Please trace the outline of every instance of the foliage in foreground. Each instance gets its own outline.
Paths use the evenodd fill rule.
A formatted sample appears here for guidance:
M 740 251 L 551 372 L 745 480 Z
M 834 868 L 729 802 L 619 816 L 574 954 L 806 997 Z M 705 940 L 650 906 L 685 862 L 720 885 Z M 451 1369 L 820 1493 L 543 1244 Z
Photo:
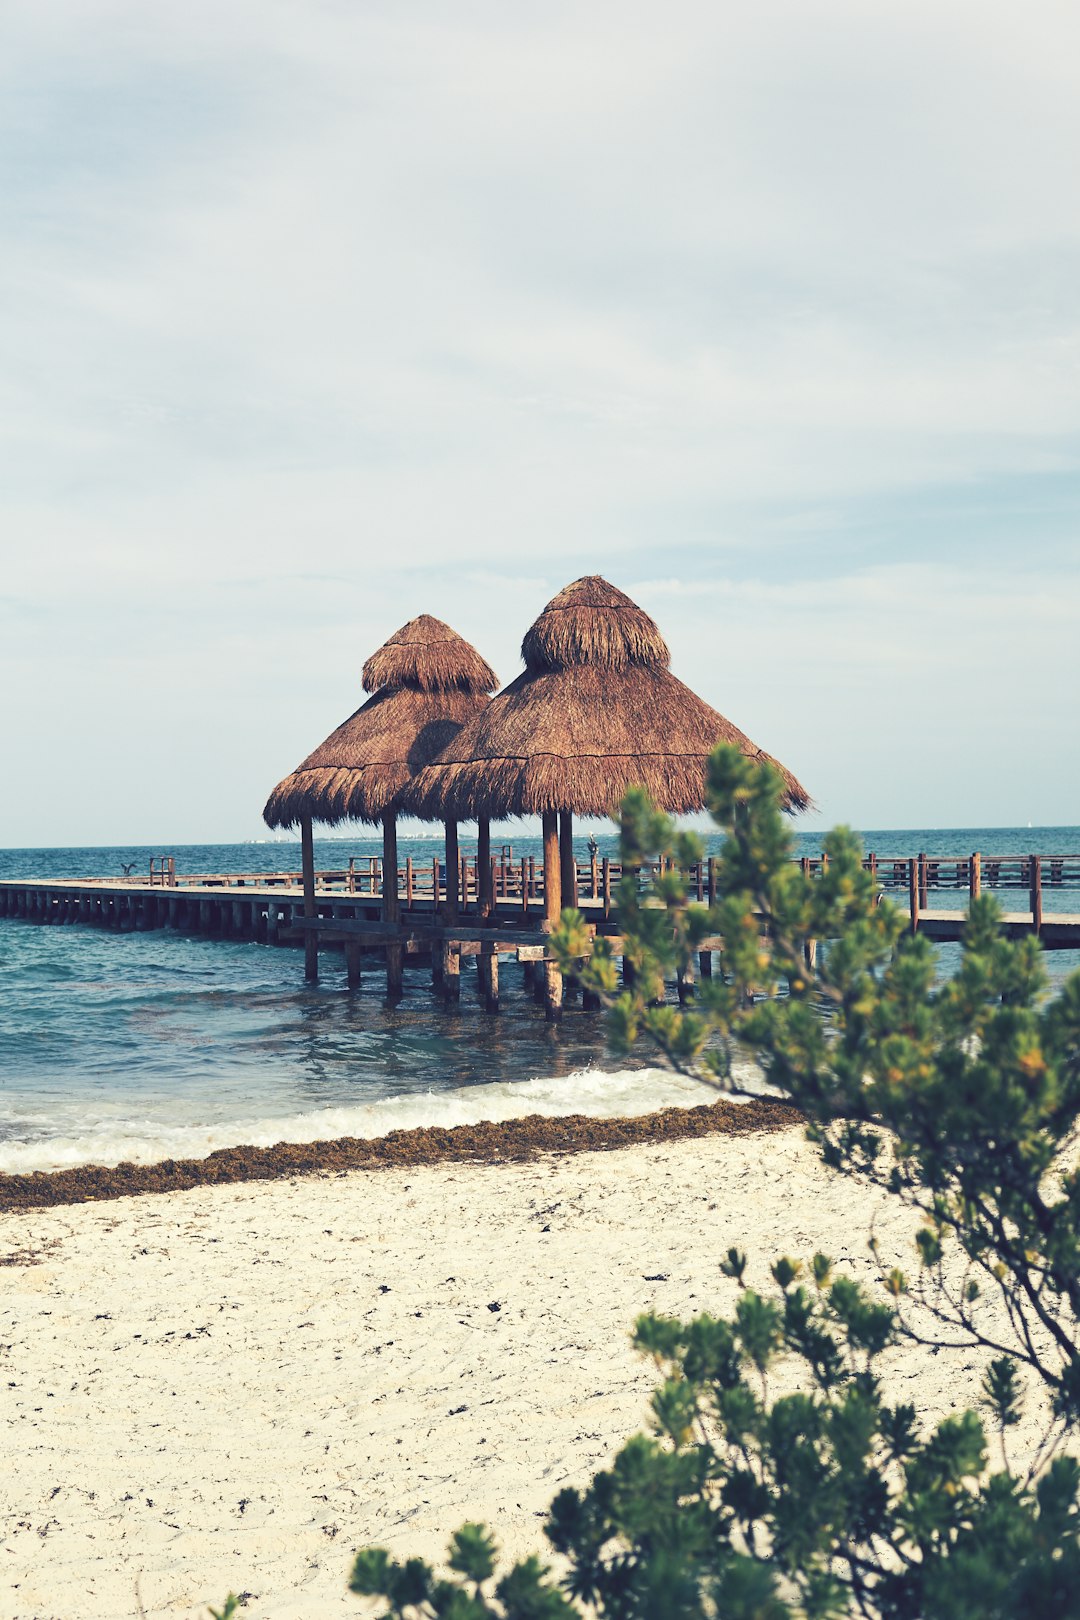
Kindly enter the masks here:
M 731 1251 L 722 1267 L 742 1288 L 730 1320 L 701 1316 L 687 1324 L 658 1316 L 641 1317 L 634 1333 L 638 1348 L 654 1357 L 663 1378 L 652 1399 L 650 1432 L 632 1438 L 583 1493 L 564 1489 L 551 1504 L 547 1538 L 568 1564 L 561 1591 L 535 1557 L 496 1579 L 495 1545 L 482 1526 L 466 1525 L 450 1543 L 450 1578 L 439 1577 L 419 1558 L 399 1563 L 379 1549 L 358 1554 L 350 1583 L 354 1592 L 384 1597 L 392 1617 L 445 1616 L 457 1620 L 547 1620 L 591 1614 L 633 1620 L 662 1616 L 677 1620 L 819 1620 L 856 1613 L 892 1620 L 1008 1620 L 1027 1614 L 1058 1620 L 1080 1613 L 1079 1468 L 1072 1459 L 1058 1456 L 1035 1483 L 987 1467 L 987 1439 L 977 1414 L 966 1412 L 922 1433 L 913 1407 L 885 1401 L 874 1368 L 895 1333 L 895 1314 L 815 1255 L 805 1283 L 793 1261 L 776 1262 L 770 1296 L 744 1286 L 745 1257 Z M 987 1376 L 987 1402 L 999 1431 L 1010 1422 L 1016 1393 L 1005 1362 Z M 772 1397 L 769 1383 L 780 1368 L 800 1389 Z
M 716 904 L 695 905 L 677 865 L 696 855 L 699 846 L 637 792 L 623 803 L 623 860 L 629 867 L 662 857 L 666 870 L 645 887 L 626 877 L 619 892 L 620 920 L 637 970 L 633 986 L 618 989 L 613 961 L 602 945 L 580 975 L 610 1002 L 614 1041 L 624 1047 L 646 1036 L 677 1066 L 737 1090 L 740 1060 L 753 1053 L 769 1081 L 805 1111 L 828 1164 L 837 1172 L 873 1183 L 912 1206 L 922 1217 L 913 1290 L 950 1341 L 1011 1356 L 1048 1391 L 1052 1412 L 1043 1458 L 1080 1419 L 1080 973 L 1049 1001 L 1039 942 L 1004 938 L 995 901 L 985 896 L 972 904 L 957 974 L 939 983 L 934 948 L 879 894 L 854 834 L 841 828 L 824 839 L 827 867 L 819 877 L 801 871 L 779 803 L 779 779 L 771 768 L 723 747 L 710 760 L 709 805 L 728 838 L 716 868 Z M 692 1007 L 653 1004 L 665 980 L 691 968 L 701 939 L 719 936 L 723 974 L 696 985 Z M 568 969 L 582 950 L 580 916 L 567 911 L 558 944 Z M 903 1300 L 910 1284 L 897 1273 L 885 1281 Z M 918 1339 L 914 1316 L 906 1313 L 904 1331 Z M 948 1265 L 950 1241 L 959 1264 Z

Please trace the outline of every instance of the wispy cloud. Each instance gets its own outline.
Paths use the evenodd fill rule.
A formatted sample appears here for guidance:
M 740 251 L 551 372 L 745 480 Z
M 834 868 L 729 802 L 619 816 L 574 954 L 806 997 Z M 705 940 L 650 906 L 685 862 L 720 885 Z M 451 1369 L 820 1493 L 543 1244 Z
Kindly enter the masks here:
M 443 611 L 511 676 L 522 629 L 551 587 L 594 568 L 644 581 L 683 666 L 703 688 L 728 684 L 715 659 L 749 658 L 731 713 L 776 751 L 797 730 L 798 766 L 827 804 L 864 821 L 865 754 L 785 719 L 786 692 L 817 713 L 837 701 L 838 682 L 906 681 L 911 701 L 966 704 L 979 661 L 1014 669 L 1005 712 L 1058 713 L 1076 666 L 1043 636 L 1080 607 L 1076 568 L 1067 564 L 1080 487 L 1080 231 L 1073 168 L 1080 137 L 1080 26 L 1069 0 L 1019 12 L 1004 0 L 917 0 L 897 9 L 844 0 L 617 6 L 345 6 L 334 0 L 198 0 L 172 13 L 126 0 L 17 0 L 7 9 L 0 77 L 0 477 L 7 591 L 48 611 L 52 633 L 9 637 L 2 655 L 26 702 L 5 720 L 7 747 L 42 761 L 5 837 L 113 836 L 125 795 L 108 764 L 135 726 L 166 709 L 180 755 L 228 747 L 198 705 L 259 714 L 243 763 L 222 759 L 216 804 L 206 805 L 162 754 L 158 791 L 181 833 L 249 828 L 269 777 L 348 708 L 364 652 L 415 610 Z M 49 718 L 71 716 L 67 746 L 102 787 L 75 829 L 48 793 Z M 942 729 L 926 777 L 961 810 L 971 776 Z M 1043 782 L 1047 817 L 1067 816 L 1077 768 L 1055 765 Z M 891 817 L 929 814 L 899 778 Z M 320 636 L 317 673 L 300 650 Z M 1051 515 L 1031 493 L 1058 491 Z

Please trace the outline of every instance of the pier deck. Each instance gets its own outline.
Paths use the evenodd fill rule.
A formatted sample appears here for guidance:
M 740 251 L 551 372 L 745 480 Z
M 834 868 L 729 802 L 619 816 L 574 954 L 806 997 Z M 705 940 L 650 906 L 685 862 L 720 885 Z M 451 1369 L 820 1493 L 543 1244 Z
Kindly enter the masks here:
M 549 1011 L 561 1004 L 562 989 L 547 947 L 542 871 L 528 858 L 515 862 L 493 859 L 487 897 L 482 896 L 474 864 L 462 859 L 455 908 L 447 899 L 444 867 L 437 861 L 415 870 L 410 861 L 399 875 L 398 920 L 385 922 L 378 860 L 316 874 L 314 905 L 306 910 L 301 873 L 179 874 L 165 857 L 145 877 L 0 880 L 0 915 L 48 925 L 80 923 L 127 932 L 164 928 L 221 938 L 284 945 L 316 940 L 308 964 L 326 947 L 344 952 L 348 985 L 359 985 L 364 955 L 386 957 L 390 986 L 400 989 L 402 963 L 428 963 L 448 1000 L 457 999 L 462 959 L 477 957 L 482 993 L 490 1010 L 498 1009 L 499 957 L 512 957 L 546 980 Z M 1046 891 L 1080 890 L 1080 856 L 991 857 L 974 854 L 970 857 L 930 860 L 926 855 L 865 859 L 882 892 L 905 890 L 910 928 L 939 944 L 960 941 L 967 919 L 966 907 L 930 907 L 929 896 L 966 890 L 968 900 L 984 890 L 1024 891 L 1024 909 L 1005 908 L 1001 928 L 1012 938 L 1035 934 L 1047 950 L 1080 949 L 1080 913 L 1045 906 Z M 618 863 L 606 859 L 578 865 L 572 897 L 593 931 L 609 938 L 616 956 L 622 954 L 614 898 L 622 873 Z M 689 872 L 690 895 L 708 903 L 714 897 L 715 862 L 703 861 Z M 699 965 L 703 976 L 710 974 L 718 940 L 704 940 Z M 821 873 L 824 859 L 803 858 L 804 871 Z

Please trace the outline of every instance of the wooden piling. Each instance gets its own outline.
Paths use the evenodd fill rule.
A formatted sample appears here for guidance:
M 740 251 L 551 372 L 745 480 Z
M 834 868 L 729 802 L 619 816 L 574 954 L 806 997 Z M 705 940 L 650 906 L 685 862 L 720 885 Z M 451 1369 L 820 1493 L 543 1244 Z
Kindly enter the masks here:
M 928 910 L 928 860 L 925 852 L 920 852 L 918 857 L 919 891 L 918 901 L 920 910 Z
M 559 839 L 560 859 L 560 874 L 562 906 L 576 908 L 578 903 L 576 862 L 573 843 L 573 813 L 564 809 L 560 815 Z
M 920 857 L 911 857 L 908 862 L 909 876 L 909 910 L 910 930 L 912 934 L 917 933 L 919 920 L 920 900 Z
M 543 811 L 542 821 L 544 860 L 544 927 L 550 933 L 558 926 L 562 908 L 560 843 L 558 817 L 556 810 Z M 556 1021 L 561 1013 L 563 994 L 562 974 L 554 961 L 544 959 L 544 978 L 545 1013 L 549 1021 Z
M 301 841 L 303 900 L 303 914 L 306 919 L 314 919 L 316 914 L 313 839 L 311 814 L 306 812 L 301 817 Z M 318 981 L 318 942 L 316 929 L 309 928 L 305 930 L 305 981 L 310 982 Z
M 499 957 L 493 941 L 484 941 L 477 959 L 481 995 L 487 1012 L 493 1014 L 499 1012 Z
M 382 909 L 384 923 L 391 928 L 398 928 L 400 923 L 400 902 L 398 888 L 398 865 L 396 812 L 391 809 L 384 812 L 383 823 Z M 400 1000 L 403 992 L 403 949 L 400 939 L 388 942 L 386 948 L 386 992 L 388 1002 L 394 1003 Z
M 701 950 L 698 954 L 699 975 L 703 980 L 712 978 L 713 974 L 713 954 L 711 950 Z
M 442 948 L 442 985 L 444 998 L 448 1005 L 455 1006 L 460 1002 L 460 978 L 461 956 L 455 942 L 446 941 Z
M 1030 892 L 1033 930 L 1037 939 L 1040 935 L 1043 922 L 1042 865 L 1042 859 L 1040 855 L 1032 854 L 1030 858 Z
M 348 939 L 344 948 L 346 964 L 346 982 L 349 990 L 358 990 L 361 985 L 361 943 L 359 939 Z
M 482 920 L 490 917 L 494 908 L 494 892 L 493 869 L 490 848 L 490 820 L 486 817 L 477 817 L 477 857 L 476 861 L 478 910 Z
M 459 904 L 459 871 L 460 865 L 458 831 L 458 822 L 454 819 L 447 819 L 445 823 L 445 861 L 446 883 L 445 916 L 451 923 L 457 919 Z
M 981 852 L 973 852 L 969 859 L 969 894 L 972 902 L 981 896 Z

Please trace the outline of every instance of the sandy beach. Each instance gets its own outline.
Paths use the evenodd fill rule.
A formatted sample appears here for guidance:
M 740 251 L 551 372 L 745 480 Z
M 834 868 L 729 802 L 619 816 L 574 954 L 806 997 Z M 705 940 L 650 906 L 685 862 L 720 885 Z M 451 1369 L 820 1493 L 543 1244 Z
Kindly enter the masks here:
M 253 1594 L 247 1611 L 261 1620 L 297 1620 L 362 1612 L 344 1588 L 352 1550 L 368 1542 L 437 1557 L 450 1530 L 466 1518 L 486 1519 L 509 1554 L 541 1550 L 543 1509 L 561 1485 L 584 1482 L 643 1421 L 654 1374 L 628 1347 L 629 1326 L 643 1309 L 686 1314 L 730 1305 L 734 1287 L 719 1274 L 719 1257 L 733 1241 L 750 1253 L 753 1279 L 765 1284 L 769 1259 L 823 1248 L 860 1278 L 872 1276 L 864 1239 L 874 1212 L 883 1249 L 908 1256 L 906 1216 L 828 1173 L 796 1128 L 760 1136 L 714 1136 L 508 1164 L 444 1164 L 306 1176 L 0 1215 L 5 1456 L 0 1610 L 14 1620 L 110 1620 L 202 1616 L 230 1590 Z M 893 1351 L 889 1381 L 939 1414 L 975 1400 L 980 1368 L 969 1354 Z

